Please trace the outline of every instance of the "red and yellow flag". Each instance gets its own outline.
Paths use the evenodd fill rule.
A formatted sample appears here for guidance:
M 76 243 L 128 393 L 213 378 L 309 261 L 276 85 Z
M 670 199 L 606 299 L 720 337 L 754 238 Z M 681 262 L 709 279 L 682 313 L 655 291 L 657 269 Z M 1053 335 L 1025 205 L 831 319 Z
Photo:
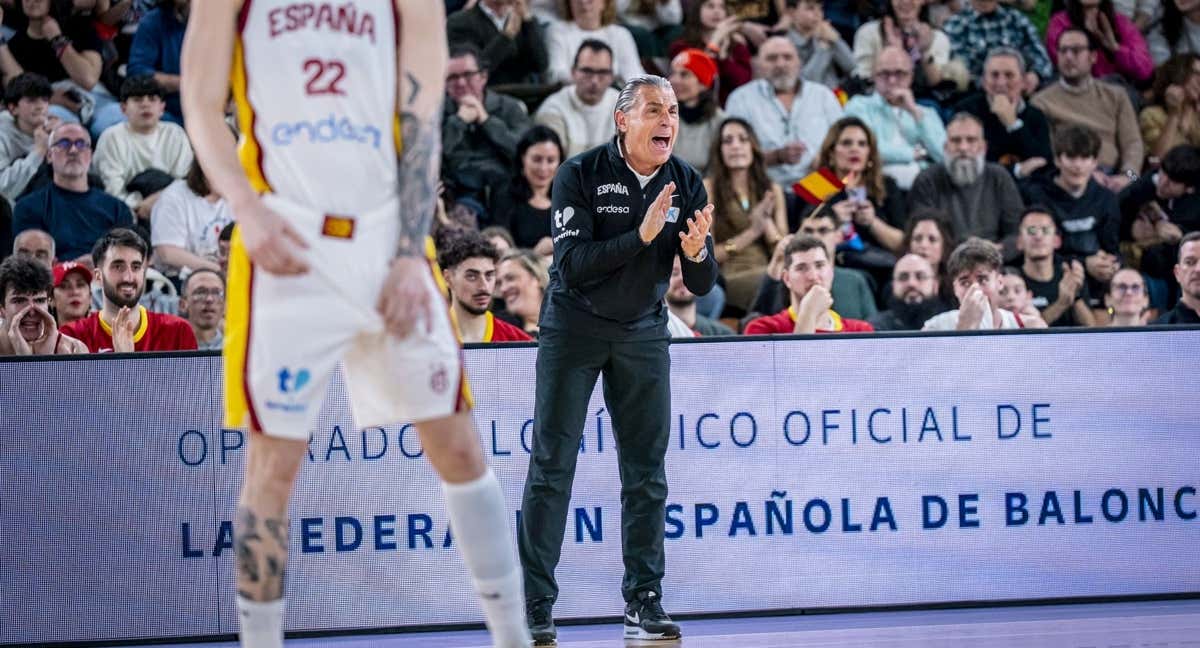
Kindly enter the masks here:
M 827 168 L 821 168 L 796 182 L 793 186 L 794 193 L 810 204 L 818 205 L 830 196 L 844 189 L 844 184 L 833 171 Z

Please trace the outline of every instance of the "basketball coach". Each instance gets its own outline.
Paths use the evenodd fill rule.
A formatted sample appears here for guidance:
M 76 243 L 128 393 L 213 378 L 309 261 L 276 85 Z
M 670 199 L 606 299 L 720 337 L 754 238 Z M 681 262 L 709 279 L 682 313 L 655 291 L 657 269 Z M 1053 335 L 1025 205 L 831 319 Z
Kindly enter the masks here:
M 710 292 L 718 273 L 709 231 L 714 217 L 700 176 L 690 165 L 671 155 L 678 131 L 678 103 L 667 79 L 647 74 L 630 79 L 621 92 L 613 112 L 617 133 L 613 141 L 572 158 L 559 168 L 552 189 L 552 226 L 554 260 L 540 318 L 532 453 L 523 495 L 519 550 L 523 567 L 528 618 L 537 646 L 553 646 L 557 639 L 551 610 L 559 591 L 554 573 L 560 557 L 570 496 L 588 403 L 598 376 L 603 374 L 603 393 L 616 438 L 620 483 L 626 638 L 671 639 L 681 634 L 660 605 L 664 560 L 664 520 L 667 485 L 664 463 L 670 429 L 670 360 L 664 300 L 675 256 L 681 259 L 684 283 L 697 296 Z

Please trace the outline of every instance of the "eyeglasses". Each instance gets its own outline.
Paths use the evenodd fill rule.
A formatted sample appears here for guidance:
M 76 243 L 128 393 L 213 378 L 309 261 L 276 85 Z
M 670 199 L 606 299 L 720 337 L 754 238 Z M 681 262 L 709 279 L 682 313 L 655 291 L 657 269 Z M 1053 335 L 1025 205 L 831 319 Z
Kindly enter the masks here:
M 224 298 L 224 292 L 221 290 L 197 289 L 190 293 L 190 299 L 197 301 L 218 301 Z
M 68 152 L 73 148 L 79 151 L 86 151 L 91 149 L 91 144 L 88 140 L 81 138 L 72 140 L 68 139 L 61 139 L 53 143 L 51 147 L 58 149 L 63 152 Z
M 1061 54 L 1075 55 L 1088 52 L 1089 48 L 1086 46 L 1059 46 L 1057 51 Z
M 614 75 L 612 69 L 600 69 L 584 67 L 577 67 L 574 71 L 586 77 L 606 77 Z
M 1117 294 L 1126 293 L 1133 295 L 1141 295 L 1144 291 L 1144 287 L 1139 284 L 1131 284 L 1113 283 L 1112 288 L 1113 292 Z
M 897 69 L 895 70 L 879 70 L 875 72 L 875 77 L 887 79 L 887 78 L 900 79 L 908 78 L 913 73 L 908 70 L 901 70 Z
M 1024 228 L 1025 234 L 1029 236 L 1035 236 L 1039 234 L 1046 236 L 1051 235 L 1055 233 L 1055 228 L 1052 226 L 1028 226 Z
M 921 271 L 911 273 L 907 272 L 900 272 L 895 276 L 895 280 L 899 282 L 905 282 L 911 279 L 918 281 L 926 281 L 932 278 L 930 274 L 922 271 Z
M 830 234 L 835 231 L 835 228 L 827 227 L 815 228 L 817 229 L 807 228 L 802 228 L 801 233 L 807 236 L 811 236 L 822 237 Z
M 479 70 L 474 70 L 472 71 L 468 71 L 447 75 L 444 81 L 448 84 L 454 83 L 460 81 L 469 81 L 473 79 L 482 72 Z

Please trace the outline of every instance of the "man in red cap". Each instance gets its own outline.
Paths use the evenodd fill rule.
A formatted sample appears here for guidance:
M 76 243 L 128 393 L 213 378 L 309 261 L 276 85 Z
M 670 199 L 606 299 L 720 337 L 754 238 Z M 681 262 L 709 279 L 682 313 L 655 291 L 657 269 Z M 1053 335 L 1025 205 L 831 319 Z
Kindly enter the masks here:
M 57 263 L 53 268 L 53 304 L 58 326 L 60 327 L 85 318 L 91 313 L 91 285 L 94 275 L 87 266 L 74 261 Z

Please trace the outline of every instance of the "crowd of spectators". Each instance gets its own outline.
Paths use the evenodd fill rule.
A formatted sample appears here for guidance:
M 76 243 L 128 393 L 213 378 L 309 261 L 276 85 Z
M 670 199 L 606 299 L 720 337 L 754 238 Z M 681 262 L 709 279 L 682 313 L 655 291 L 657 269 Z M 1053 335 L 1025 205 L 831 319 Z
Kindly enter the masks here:
M 675 154 L 701 172 L 716 217 L 712 232 L 721 276 L 714 292 L 698 297 L 674 278 L 664 303 L 673 336 L 1147 325 L 1200 321 L 1200 0 L 871 0 L 446 0 L 449 55 L 443 123 L 442 194 L 433 233 L 451 311 L 465 342 L 534 340 L 553 251 L 550 230 L 553 177 L 562 162 L 614 137 L 613 109 L 623 80 L 646 72 L 668 77 L 680 104 Z M 0 145 L 0 355 L 222 348 L 226 268 L 235 213 L 210 188 L 191 152 L 179 100 L 179 60 L 190 0 L 0 0 L 0 75 L 3 81 Z

